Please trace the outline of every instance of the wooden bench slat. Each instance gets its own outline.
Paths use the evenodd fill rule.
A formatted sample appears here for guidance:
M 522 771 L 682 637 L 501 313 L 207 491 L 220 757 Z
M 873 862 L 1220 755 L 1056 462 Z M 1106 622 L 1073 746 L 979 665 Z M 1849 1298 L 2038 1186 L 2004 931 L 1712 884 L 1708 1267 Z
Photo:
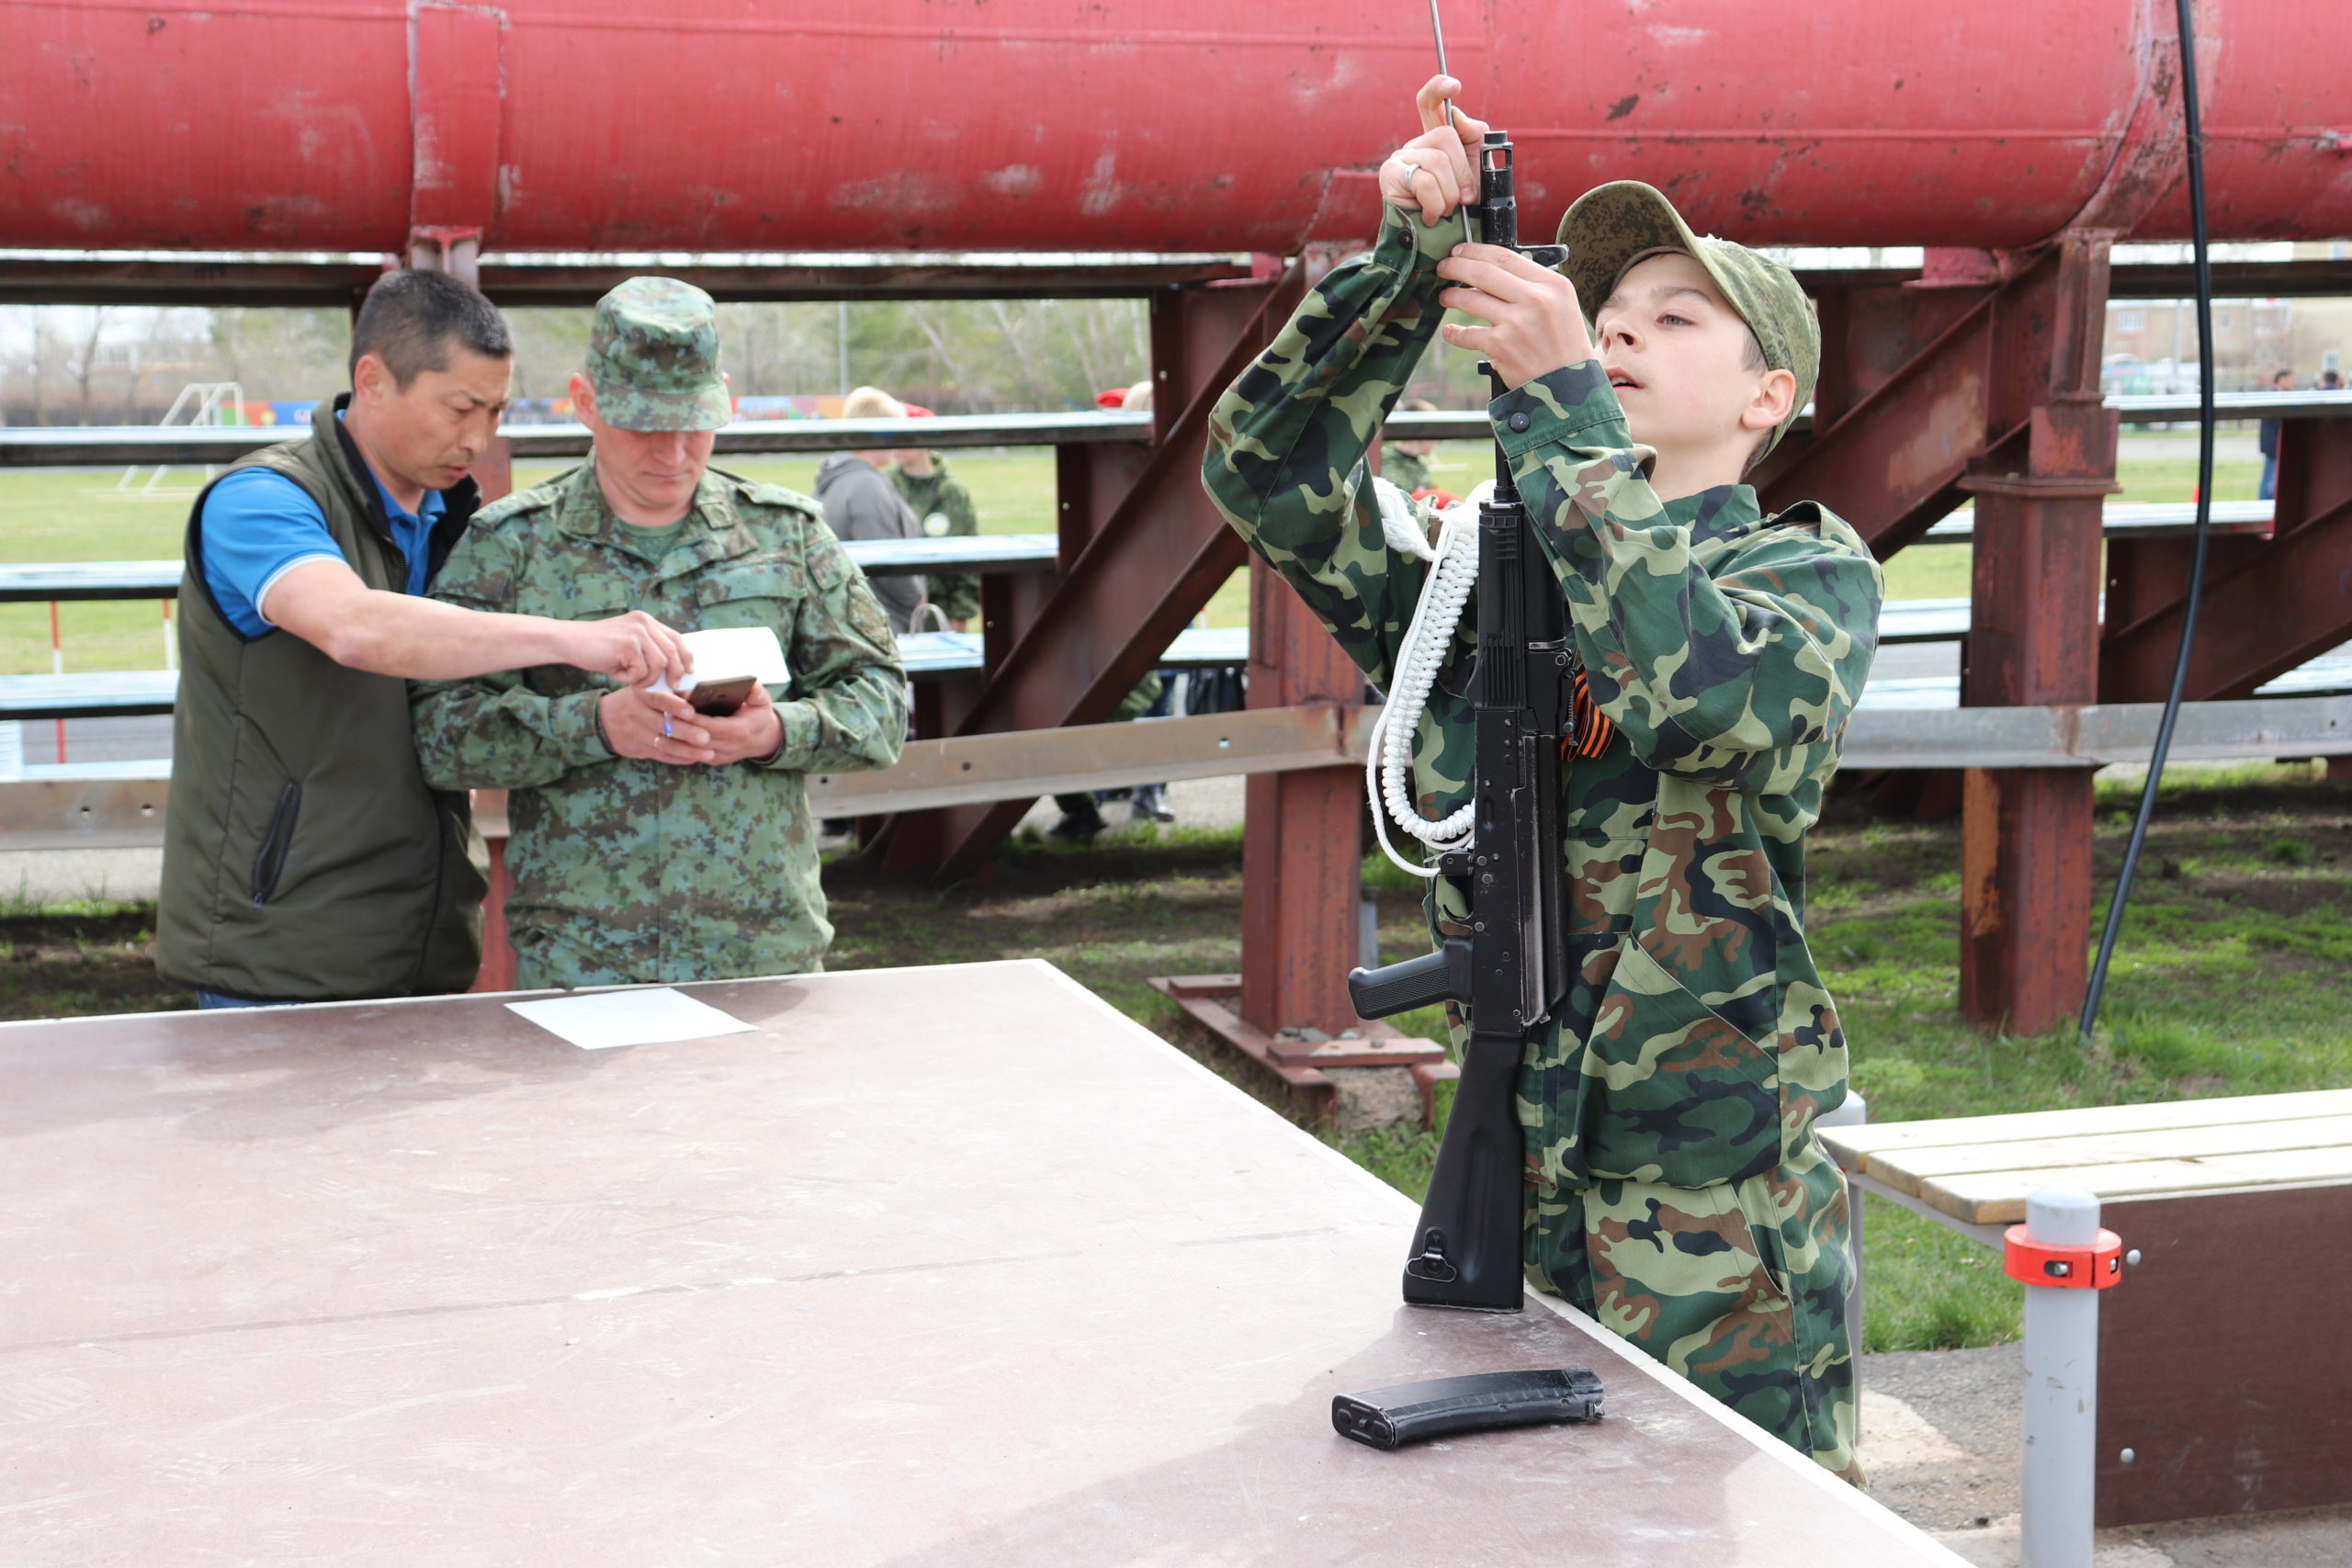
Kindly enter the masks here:
M 2259 1096 L 2231 1097 L 1826 1128 L 1820 1134 L 1834 1152 L 1849 1160 L 1900 1149 L 2033 1140 L 2334 1115 L 2352 1115 L 2352 1089 Z
M 2352 1148 L 2352 1114 L 2244 1123 L 2222 1122 L 2197 1128 L 2154 1129 L 2125 1134 L 1885 1151 L 1866 1156 L 1864 1172 L 1897 1190 L 1917 1195 L 1924 1182 L 1969 1176 L 2008 1177 L 2024 1185 L 2065 1179 L 2067 1169 L 2326 1147 Z
M 2352 1181 L 2352 1147 L 2338 1146 L 2070 1168 L 2054 1176 L 2011 1172 L 1954 1177 L 1923 1183 L 1917 1195 L 1935 1209 L 1973 1224 L 2021 1223 L 2028 1191 L 2055 1179 L 2109 1200 L 2258 1187 Z

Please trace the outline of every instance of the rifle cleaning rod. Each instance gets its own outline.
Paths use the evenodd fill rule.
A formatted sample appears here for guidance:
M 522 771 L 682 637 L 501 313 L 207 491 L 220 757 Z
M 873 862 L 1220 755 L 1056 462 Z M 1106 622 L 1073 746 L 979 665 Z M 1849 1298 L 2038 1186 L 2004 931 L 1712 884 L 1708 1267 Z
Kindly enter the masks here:
M 1450 76 L 1445 56 L 1445 50 L 1439 0 L 1430 0 L 1430 17 L 1435 42 L 1439 73 Z M 1451 98 L 1442 101 L 1443 118 L 1442 123 L 1452 126 Z

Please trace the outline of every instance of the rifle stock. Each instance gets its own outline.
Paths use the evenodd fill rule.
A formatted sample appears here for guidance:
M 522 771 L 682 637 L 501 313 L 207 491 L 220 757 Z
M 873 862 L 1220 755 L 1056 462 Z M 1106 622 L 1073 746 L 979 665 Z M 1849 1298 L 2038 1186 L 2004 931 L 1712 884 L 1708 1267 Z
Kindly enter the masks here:
M 1405 1271 L 1404 1298 L 1411 1304 L 1505 1312 L 1521 1308 L 1524 1140 L 1517 1112 L 1517 1079 L 1527 1032 L 1546 1020 L 1566 988 L 1563 867 L 1559 828 L 1560 767 L 1567 734 L 1572 660 L 1562 598 L 1510 475 L 1509 458 L 1497 446 L 1495 493 L 1480 509 L 1474 757 L 1475 835 L 1469 847 L 1443 854 L 1439 866 L 1466 895 L 1472 931 L 1422 957 L 1348 976 L 1360 1017 L 1376 1018 L 1448 999 L 1466 1008 L 1471 1030 L 1449 1120 Z M 1489 131 L 1480 151 L 1480 233 L 1487 243 L 1518 248 L 1510 145 L 1504 132 Z M 1523 248 L 1545 265 L 1557 265 L 1566 253 L 1551 246 Z M 1498 395 L 1506 389 L 1491 367 L 1482 364 Z

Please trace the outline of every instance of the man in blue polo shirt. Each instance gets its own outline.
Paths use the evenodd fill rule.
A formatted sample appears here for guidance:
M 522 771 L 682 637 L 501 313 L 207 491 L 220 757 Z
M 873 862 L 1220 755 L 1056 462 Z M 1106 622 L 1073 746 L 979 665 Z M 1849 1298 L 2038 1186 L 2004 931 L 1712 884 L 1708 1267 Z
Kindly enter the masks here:
M 191 512 L 178 611 L 182 660 L 158 936 L 158 966 L 166 978 L 198 989 L 206 1005 L 389 997 L 464 990 L 478 969 L 485 861 L 463 794 L 429 790 L 419 768 L 409 716 L 408 682 L 564 663 L 631 686 L 684 674 L 691 662 L 677 634 L 639 612 L 583 622 L 469 611 L 422 597 L 481 499 L 469 472 L 487 449 L 508 396 L 513 348 L 503 317 L 479 292 L 449 275 L 401 271 L 374 286 L 353 330 L 350 391 L 318 412 L 310 437 L 257 452 L 208 488 Z
M 203 510 L 205 574 L 208 587 L 233 626 L 247 637 L 260 637 L 274 628 L 258 608 L 288 572 L 310 561 L 347 562 L 327 528 L 322 509 L 293 480 L 267 466 L 232 470 L 214 486 Z M 448 510 L 440 491 L 427 489 L 406 508 L 370 467 L 368 474 L 383 506 L 394 544 L 407 559 L 407 575 L 399 592 L 422 596 L 427 582 L 433 526 Z

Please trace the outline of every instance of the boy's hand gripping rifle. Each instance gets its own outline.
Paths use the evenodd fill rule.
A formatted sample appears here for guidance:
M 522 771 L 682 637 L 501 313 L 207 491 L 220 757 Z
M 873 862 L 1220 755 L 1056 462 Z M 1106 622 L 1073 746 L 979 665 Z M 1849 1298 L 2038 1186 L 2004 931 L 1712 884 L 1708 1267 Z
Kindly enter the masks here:
M 1559 816 L 1561 762 L 1570 722 L 1572 666 L 1563 599 L 1512 480 L 1509 457 L 1497 444 L 1494 494 L 1478 512 L 1473 835 L 1440 853 L 1438 870 L 1466 892 L 1473 931 L 1417 959 L 1348 976 L 1359 1016 L 1374 1019 L 1448 999 L 1466 1008 L 1471 1031 L 1449 1120 L 1405 1272 L 1404 1296 L 1410 1304 L 1502 1311 L 1521 1308 L 1524 1143 L 1515 1095 L 1526 1032 L 1550 1016 L 1567 986 Z M 1564 246 L 1519 246 L 1511 146 L 1505 132 L 1487 130 L 1479 152 L 1478 238 L 1555 267 L 1566 257 Z M 1508 389 L 1489 363 L 1480 363 L 1498 396 Z M 1430 636 L 1451 638 L 1451 626 L 1430 627 Z

